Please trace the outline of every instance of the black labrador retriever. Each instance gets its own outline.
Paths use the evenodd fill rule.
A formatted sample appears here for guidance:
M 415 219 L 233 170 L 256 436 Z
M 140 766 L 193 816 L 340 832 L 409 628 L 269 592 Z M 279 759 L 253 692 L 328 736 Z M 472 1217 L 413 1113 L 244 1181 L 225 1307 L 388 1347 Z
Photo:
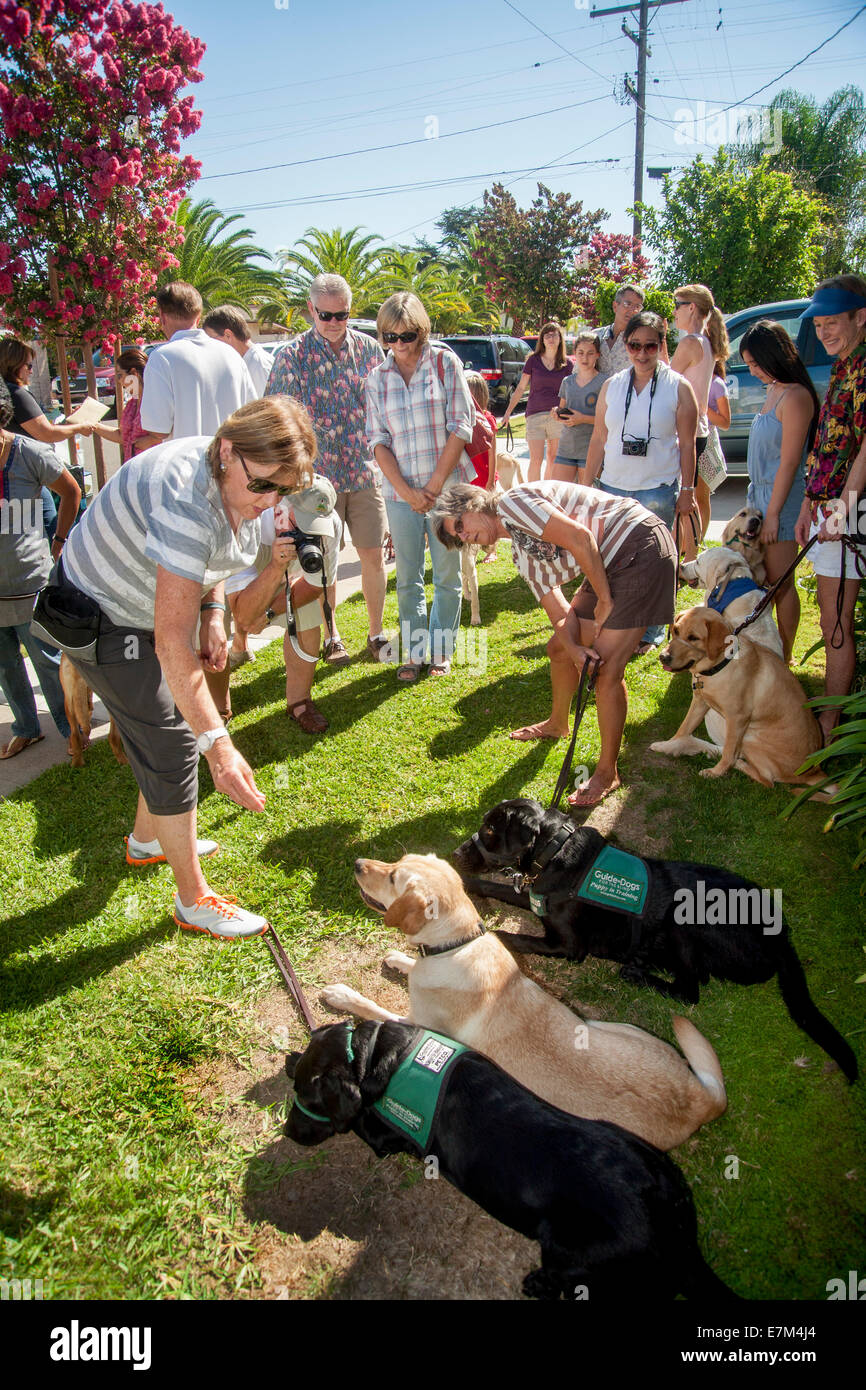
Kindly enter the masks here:
M 702 986 L 712 977 L 744 984 L 761 983 L 777 975 L 783 998 L 793 1020 L 836 1061 L 850 1082 L 857 1080 L 858 1068 L 852 1049 L 813 1003 L 777 899 L 747 879 L 710 864 L 645 858 L 645 897 L 641 917 L 609 902 L 592 887 L 587 894 L 586 883 L 608 841 L 590 826 L 578 827 L 565 815 L 526 797 L 502 802 L 486 814 L 479 830 L 452 855 L 468 892 L 536 912 L 544 926 L 544 936 L 500 932 L 501 940 L 515 951 L 584 960 L 587 954 L 622 963 L 621 978 L 695 1004 Z M 515 870 L 515 886 L 473 876 L 484 867 Z M 642 870 L 631 874 L 626 864 L 625 891 L 637 904 Z M 653 968 L 673 974 L 672 983 L 651 972 Z M 613 891 L 623 891 L 613 862 Z
M 438 1162 L 438 1173 L 497 1220 L 541 1244 L 542 1264 L 523 1279 L 524 1294 L 542 1299 L 668 1299 L 680 1292 L 692 1298 L 737 1298 L 706 1264 L 698 1248 L 696 1215 L 690 1189 L 678 1166 L 665 1154 L 615 1124 L 574 1117 L 541 1100 L 482 1055 L 410 1024 L 390 1022 L 335 1023 L 315 1030 L 304 1053 L 289 1054 L 285 1070 L 294 1080 L 295 1096 L 284 1131 L 299 1145 L 317 1145 L 336 1133 L 354 1131 L 381 1157 L 400 1151 Z M 430 1102 L 431 1129 L 411 1136 L 413 1101 L 395 1086 L 395 1075 L 422 1065 L 444 1076 L 436 1101 Z M 402 1129 L 385 1116 L 397 1113 Z

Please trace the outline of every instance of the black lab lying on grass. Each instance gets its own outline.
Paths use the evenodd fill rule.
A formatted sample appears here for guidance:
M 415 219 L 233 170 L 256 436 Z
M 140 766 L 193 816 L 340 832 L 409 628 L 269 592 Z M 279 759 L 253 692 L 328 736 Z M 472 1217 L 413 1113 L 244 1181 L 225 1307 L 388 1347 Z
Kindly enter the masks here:
M 526 797 L 500 803 L 485 815 L 480 830 L 456 850 L 453 857 L 468 892 L 536 911 L 544 926 L 544 937 L 503 932 L 500 939 L 515 951 L 582 960 L 588 955 L 622 962 L 622 979 L 655 988 L 662 994 L 697 1003 L 701 986 L 713 977 L 743 984 L 761 983 L 777 975 L 783 998 L 793 1020 L 836 1061 L 850 1082 L 856 1080 L 859 1070 L 852 1049 L 814 1004 L 783 918 L 769 922 L 760 913 L 770 897 L 751 881 L 717 867 L 699 863 L 643 858 L 648 877 L 643 919 L 577 896 L 577 891 L 591 866 L 608 841 L 590 826 L 578 827 L 566 816 Z M 526 880 L 519 888 L 471 876 L 484 866 L 493 869 L 514 869 Z M 674 975 L 671 983 L 650 972 L 655 968 Z M 708 907 L 721 901 L 730 906 L 711 913 Z
M 344 1022 L 316 1029 L 304 1054 L 290 1054 L 285 1069 L 294 1080 L 295 1098 L 286 1123 L 286 1136 L 303 1145 L 318 1145 L 336 1132 L 354 1131 L 381 1157 L 400 1151 L 438 1162 L 438 1173 L 497 1220 L 541 1244 L 542 1265 L 524 1278 L 524 1293 L 536 1298 L 669 1299 L 679 1293 L 700 1298 L 736 1297 L 706 1264 L 698 1248 L 696 1215 L 690 1189 L 677 1165 L 665 1154 L 616 1125 L 572 1116 L 541 1100 L 481 1054 L 467 1049 L 445 1056 L 459 1045 L 402 1022 L 363 1022 L 355 1028 Z M 405 1128 L 399 1129 L 374 1106 L 389 1106 L 388 1092 L 403 1061 L 403 1074 L 421 1065 L 444 1076 L 429 1136 L 412 1137 L 407 1130 L 406 1090 L 396 1108 Z

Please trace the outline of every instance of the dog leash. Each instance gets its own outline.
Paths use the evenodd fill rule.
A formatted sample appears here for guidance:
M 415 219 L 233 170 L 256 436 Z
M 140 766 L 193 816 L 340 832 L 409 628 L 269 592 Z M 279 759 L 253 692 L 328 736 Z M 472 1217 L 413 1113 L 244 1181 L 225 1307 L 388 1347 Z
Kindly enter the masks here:
M 269 926 L 269 931 L 264 934 L 264 940 L 270 951 L 278 970 L 289 993 L 294 1000 L 309 1031 L 313 1032 L 317 1025 L 298 979 L 273 926 Z
M 595 684 L 600 662 L 587 655 L 582 668 L 575 707 L 573 732 L 549 809 L 557 809 L 561 798 L 570 778 L 577 736 L 581 721 Z

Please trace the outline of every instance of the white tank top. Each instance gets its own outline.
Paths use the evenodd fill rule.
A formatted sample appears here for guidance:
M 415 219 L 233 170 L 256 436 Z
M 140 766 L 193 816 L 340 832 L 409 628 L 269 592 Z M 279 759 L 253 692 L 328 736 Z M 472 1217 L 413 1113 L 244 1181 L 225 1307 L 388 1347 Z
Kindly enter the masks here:
M 714 357 L 708 337 L 704 334 L 688 334 L 683 340 L 694 339 L 702 349 L 702 356 L 700 361 L 686 368 L 683 374 L 690 383 L 697 399 L 699 414 L 697 433 L 698 438 L 706 437 L 709 432 L 707 412 L 709 390 L 713 375 Z
M 684 379 L 665 363 L 659 363 L 650 419 L 651 381 L 639 393 L 632 391 L 627 417 L 625 412 L 631 369 L 625 370 L 608 379 L 605 421 L 607 432 L 602 480 L 610 486 L 630 492 L 672 484 L 680 478 L 680 458 L 676 427 L 679 383 Z M 649 439 L 646 456 L 622 455 L 622 434 L 627 439 Z

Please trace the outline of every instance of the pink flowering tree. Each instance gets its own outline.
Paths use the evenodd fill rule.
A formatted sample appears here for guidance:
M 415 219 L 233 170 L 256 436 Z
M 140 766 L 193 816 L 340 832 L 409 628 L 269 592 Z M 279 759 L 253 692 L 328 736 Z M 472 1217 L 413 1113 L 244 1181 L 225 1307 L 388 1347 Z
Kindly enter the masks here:
M 597 326 L 600 321 L 597 315 L 597 289 L 601 281 L 612 281 L 617 285 L 632 281 L 643 284 L 650 273 L 650 263 L 640 250 L 640 244 L 630 235 L 596 232 L 575 258 L 577 274 L 575 312 L 593 326 Z
M 180 157 L 180 140 L 196 131 L 202 117 L 182 88 L 203 78 L 198 69 L 205 45 L 177 25 L 161 6 L 101 0 L 0 0 L 0 117 L 4 133 L 0 149 L 0 311 L 9 327 L 24 336 L 62 337 L 110 350 L 118 332 L 128 340 L 154 334 L 149 295 L 161 271 L 177 263 L 173 252 L 184 235 L 171 216 L 200 169 L 195 160 Z M 49 267 L 56 269 L 56 293 L 52 292 Z

